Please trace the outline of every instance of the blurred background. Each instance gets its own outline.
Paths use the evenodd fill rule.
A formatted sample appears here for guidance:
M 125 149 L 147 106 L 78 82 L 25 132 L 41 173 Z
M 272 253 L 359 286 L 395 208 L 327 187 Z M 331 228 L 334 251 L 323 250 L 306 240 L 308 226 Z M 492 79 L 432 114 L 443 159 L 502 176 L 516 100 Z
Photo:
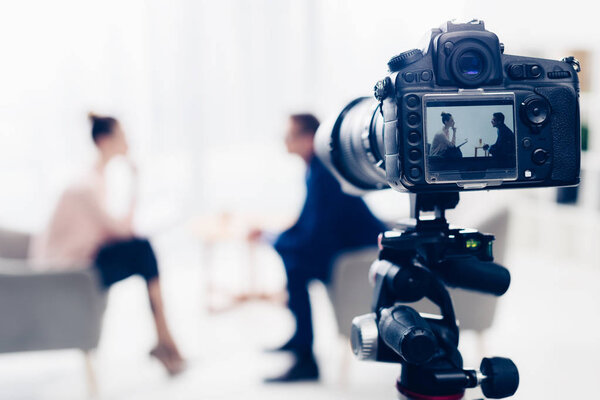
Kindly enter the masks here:
M 36 233 L 44 227 L 62 190 L 77 174 L 88 168 L 94 153 L 86 112 L 114 115 L 124 124 L 141 177 L 140 211 L 136 218 L 136 229 L 153 240 L 161 263 L 167 312 L 175 335 L 191 364 L 183 376 L 171 379 L 146 355 L 153 341 L 151 314 L 137 312 L 145 306 L 143 280 L 129 279 L 111 289 L 98 347 L 93 355 L 96 390 L 89 389 L 89 374 L 78 350 L 35 351 L 0 354 L 0 399 L 78 399 L 93 396 L 104 399 L 289 398 L 393 398 L 397 366 L 353 361 L 346 341 L 339 339 L 332 305 L 322 284 L 310 289 L 315 306 L 316 352 L 323 367 L 321 383 L 290 386 L 263 386 L 262 378 L 287 362 L 284 356 L 263 355 L 261 349 L 282 342 L 293 329 L 292 319 L 281 305 L 258 301 L 234 304 L 231 296 L 256 290 L 278 293 L 286 283 L 279 259 L 269 247 L 251 248 L 243 239 L 248 228 L 259 222 L 275 230 L 285 228 L 298 214 L 304 196 L 304 168 L 301 160 L 287 155 L 282 140 L 288 113 L 309 111 L 324 119 L 337 113 L 351 98 L 371 94 L 372 84 L 385 75 L 390 56 L 421 45 L 425 32 L 449 19 L 481 18 L 505 45 L 506 53 L 559 59 L 572 54 L 581 61 L 582 185 L 574 190 L 545 189 L 464 194 L 450 222 L 471 225 L 506 210 L 505 261 L 513 276 L 513 285 L 493 310 L 493 325 L 483 332 L 464 331 L 462 346 L 467 364 L 477 366 L 482 355 L 510 356 L 519 366 L 522 381 L 516 399 L 553 399 L 590 397 L 598 375 L 600 283 L 600 143 L 592 134 L 600 129 L 600 61 L 594 12 L 560 2 L 540 4 L 520 1 L 422 1 L 418 2 L 326 0 L 101 1 L 0 2 L 0 68 L 0 228 Z M 388 221 L 408 216 L 408 195 L 386 191 L 366 196 L 375 214 Z M 127 178 L 118 162 L 111 166 L 110 184 L 125 188 Z M 122 212 L 123 198 L 112 198 L 109 204 L 116 215 Z M 1 324 L 12 324 L 3 315 Z

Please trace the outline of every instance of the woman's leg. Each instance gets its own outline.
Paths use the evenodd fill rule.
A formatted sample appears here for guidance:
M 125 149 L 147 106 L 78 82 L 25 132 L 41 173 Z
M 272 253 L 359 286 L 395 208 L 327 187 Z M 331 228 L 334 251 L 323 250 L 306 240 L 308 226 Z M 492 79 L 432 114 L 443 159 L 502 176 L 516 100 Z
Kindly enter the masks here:
M 184 362 L 173 339 L 166 320 L 160 285 L 157 261 L 153 250 L 149 242 L 144 239 L 133 239 L 109 244 L 101 249 L 96 258 L 96 264 L 101 274 L 104 286 L 108 287 L 114 283 L 133 275 L 140 275 L 146 280 L 150 304 L 157 332 L 158 342 L 151 354 L 160 360 L 167 369 L 170 374 L 180 373 L 184 366 Z
M 157 347 L 164 346 L 169 350 L 174 361 L 182 361 L 179 351 L 172 336 L 166 320 L 162 298 L 159 278 L 157 277 L 148 281 L 147 285 L 151 309 L 153 314 L 158 339 L 158 343 Z

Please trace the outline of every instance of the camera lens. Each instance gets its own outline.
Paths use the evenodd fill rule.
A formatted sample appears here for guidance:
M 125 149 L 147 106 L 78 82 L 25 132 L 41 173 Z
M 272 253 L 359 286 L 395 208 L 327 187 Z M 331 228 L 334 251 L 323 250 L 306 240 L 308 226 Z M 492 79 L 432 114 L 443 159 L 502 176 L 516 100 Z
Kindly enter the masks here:
M 458 68 L 460 73 L 465 76 L 469 78 L 475 78 L 481 74 L 484 68 L 484 63 L 482 55 L 479 53 L 471 50 L 465 52 L 459 57 L 458 62 Z
M 381 189 L 387 186 L 384 164 L 383 119 L 378 102 L 372 98 L 359 98 L 348 104 L 333 123 L 325 123 L 319 128 L 315 141 L 315 150 L 321 160 L 326 160 L 351 188 L 345 186 L 345 190 L 352 189 L 353 192 L 359 192 L 363 190 Z

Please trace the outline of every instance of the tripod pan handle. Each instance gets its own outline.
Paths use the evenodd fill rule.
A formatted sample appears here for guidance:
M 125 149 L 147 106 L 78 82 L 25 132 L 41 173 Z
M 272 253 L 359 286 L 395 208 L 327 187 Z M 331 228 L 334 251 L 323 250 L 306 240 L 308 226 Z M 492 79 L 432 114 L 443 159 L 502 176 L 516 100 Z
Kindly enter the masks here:
M 449 259 L 439 264 L 436 271 L 449 286 L 462 288 L 499 296 L 503 295 L 509 288 L 511 279 L 509 271 L 504 267 L 498 264 L 491 262 L 483 262 L 474 257 L 465 258 Z
M 496 357 L 483 359 L 480 367 L 481 373 L 486 376 L 480 385 L 485 396 L 489 398 L 498 399 L 505 398 L 514 395 L 518 388 L 519 384 L 519 374 L 516 365 L 509 358 Z

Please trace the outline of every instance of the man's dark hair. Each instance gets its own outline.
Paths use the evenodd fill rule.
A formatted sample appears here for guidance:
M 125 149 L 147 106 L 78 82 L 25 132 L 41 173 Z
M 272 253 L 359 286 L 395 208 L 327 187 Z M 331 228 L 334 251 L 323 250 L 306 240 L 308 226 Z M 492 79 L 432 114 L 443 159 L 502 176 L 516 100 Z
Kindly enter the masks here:
M 444 124 L 449 121 L 452 116 L 452 114 L 443 112 L 441 114 L 442 119 L 442 123 Z
M 300 126 L 302 132 L 308 135 L 314 136 L 320 124 L 318 119 L 312 114 L 308 113 L 304 113 L 300 114 L 294 114 L 290 115 L 290 119 Z
M 118 122 L 115 118 L 107 116 L 99 116 L 92 112 L 88 113 L 88 117 L 92 125 L 92 140 L 96 143 L 103 137 L 111 135 L 116 126 Z
M 493 118 L 498 122 L 500 123 L 504 123 L 505 119 L 505 117 L 503 113 L 498 112 L 493 114 Z

